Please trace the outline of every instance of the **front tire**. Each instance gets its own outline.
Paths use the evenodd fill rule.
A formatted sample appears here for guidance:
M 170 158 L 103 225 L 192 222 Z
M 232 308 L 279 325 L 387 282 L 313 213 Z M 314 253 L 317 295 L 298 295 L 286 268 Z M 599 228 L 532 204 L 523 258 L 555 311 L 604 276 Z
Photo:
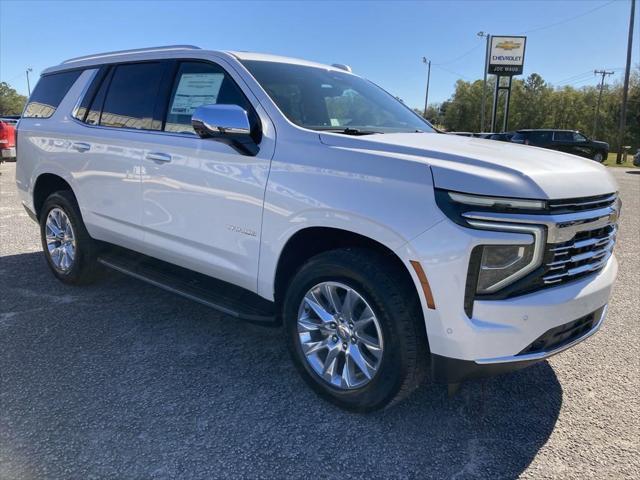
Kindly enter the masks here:
M 345 409 L 364 412 L 376 410 L 400 401 L 420 385 L 426 374 L 429 354 L 423 319 L 415 287 L 402 268 L 386 256 L 374 251 L 353 248 L 329 251 L 315 256 L 302 266 L 291 281 L 283 303 L 283 321 L 289 349 L 295 365 L 304 379 L 320 396 Z
M 596 162 L 601 163 L 604 161 L 605 157 L 603 153 L 601 152 L 596 152 L 593 158 Z
M 90 237 L 83 222 L 75 197 L 71 191 L 59 191 L 50 195 L 45 201 L 41 210 L 39 218 L 42 246 L 48 264 L 55 276 L 64 283 L 74 285 L 88 284 L 96 280 L 102 270 L 96 260 L 98 247 L 97 242 Z

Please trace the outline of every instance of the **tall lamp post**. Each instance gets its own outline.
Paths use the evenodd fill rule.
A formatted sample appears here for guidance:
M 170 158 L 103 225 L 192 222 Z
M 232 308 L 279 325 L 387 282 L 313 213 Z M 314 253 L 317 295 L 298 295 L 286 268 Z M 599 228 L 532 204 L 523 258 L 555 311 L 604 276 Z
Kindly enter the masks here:
M 426 89 L 425 98 L 424 113 L 423 115 L 426 120 L 427 116 L 428 100 L 429 88 L 430 78 L 431 60 L 427 60 L 427 59 L 428 58 L 424 57 L 422 59 L 423 63 L 427 65 L 427 78 Z
M 480 132 L 483 132 L 485 128 L 485 116 L 486 94 L 487 73 L 490 47 L 490 41 L 491 35 L 485 32 L 481 31 L 477 33 L 477 36 L 486 38 L 486 44 L 485 59 L 483 79 L 483 84 L 481 106 Z
M 29 73 L 33 71 L 34 70 L 30 67 L 26 69 L 26 77 L 28 90 L 28 94 L 30 97 L 31 93 L 30 88 Z

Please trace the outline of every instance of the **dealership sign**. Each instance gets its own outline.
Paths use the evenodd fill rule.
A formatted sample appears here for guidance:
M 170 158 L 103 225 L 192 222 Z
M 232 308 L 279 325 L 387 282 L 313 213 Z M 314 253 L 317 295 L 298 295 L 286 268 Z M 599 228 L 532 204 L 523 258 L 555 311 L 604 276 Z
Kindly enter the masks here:
M 488 73 L 503 76 L 519 75 L 523 73 L 523 66 L 525 51 L 526 37 L 522 36 L 491 36 L 490 55 L 488 65 Z

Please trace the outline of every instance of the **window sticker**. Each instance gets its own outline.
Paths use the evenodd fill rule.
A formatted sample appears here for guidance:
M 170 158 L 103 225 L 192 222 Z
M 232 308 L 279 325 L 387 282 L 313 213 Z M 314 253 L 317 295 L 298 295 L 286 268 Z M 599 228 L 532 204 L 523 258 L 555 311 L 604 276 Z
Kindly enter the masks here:
M 224 76 L 224 73 L 194 73 L 190 74 L 182 74 L 171 106 L 170 113 L 176 115 L 192 115 L 196 108 L 202 105 L 213 104 L 217 104 L 217 99 Z

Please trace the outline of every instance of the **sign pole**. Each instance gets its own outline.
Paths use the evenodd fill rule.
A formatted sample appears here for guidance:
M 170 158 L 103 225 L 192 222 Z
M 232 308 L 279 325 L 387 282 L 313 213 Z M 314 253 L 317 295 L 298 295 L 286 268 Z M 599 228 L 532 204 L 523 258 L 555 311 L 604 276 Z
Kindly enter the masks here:
M 526 36 L 505 36 L 491 35 L 488 40 L 490 45 L 488 52 L 488 73 L 494 74 L 496 78 L 491 125 L 491 131 L 496 133 L 497 119 L 497 110 L 500 91 L 505 90 L 504 118 L 502 124 L 502 132 L 507 131 L 508 126 L 509 109 L 513 75 L 522 75 L 525 54 L 526 40 Z M 502 77 L 507 77 L 506 85 L 502 86 L 501 81 Z
M 494 93 L 492 113 L 491 122 L 491 132 L 496 132 L 497 111 L 498 99 L 500 87 L 500 76 L 496 74 L 496 81 Z
M 508 129 L 509 108 L 510 102 L 511 91 L 512 81 L 513 76 L 508 76 L 508 86 L 504 88 L 506 88 L 505 108 L 504 113 L 503 128 L 503 132 L 506 132 Z

